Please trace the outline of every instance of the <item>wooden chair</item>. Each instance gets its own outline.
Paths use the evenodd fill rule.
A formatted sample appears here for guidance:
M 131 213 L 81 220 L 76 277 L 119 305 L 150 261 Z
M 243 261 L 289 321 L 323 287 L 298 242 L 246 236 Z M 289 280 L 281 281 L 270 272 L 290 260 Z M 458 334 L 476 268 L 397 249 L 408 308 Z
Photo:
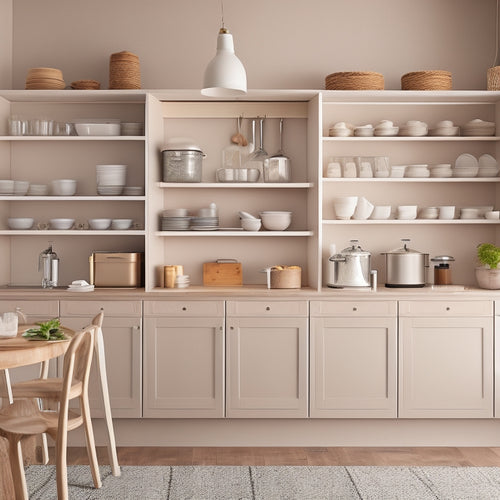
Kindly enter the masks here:
M 96 327 L 95 340 L 95 358 L 98 371 L 98 378 L 100 385 L 100 392 L 104 409 L 108 441 L 108 454 L 113 476 L 120 476 L 121 472 L 118 462 L 109 395 L 106 372 L 104 343 L 102 331 L 104 316 L 103 312 L 101 312 L 93 318 L 92 323 Z M 44 378 L 22 381 L 12 385 L 12 394 L 14 399 L 23 398 L 39 398 L 53 400 L 59 398 L 62 388 L 62 379 L 48 379 L 46 374 Z M 43 459 L 44 463 L 48 463 L 48 454 L 46 440 L 43 443 Z
M 24 416 L 16 415 L 16 401 L 2 410 L 0 414 L 0 436 L 5 437 L 9 443 L 9 457 L 16 495 L 16 499 L 28 499 L 20 441 L 24 436 L 48 433 L 56 442 L 56 469 L 58 500 L 68 500 L 67 471 L 66 453 L 67 449 L 67 433 L 83 424 L 85 432 L 87 449 L 94 485 L 99 489 L 101 485 L 88 399 L 88 384 L 94 344 L 94 335 L 98 327 L 91 325 L 73 336 L 64 358 L 63 376 L 62 383 L 56 382 L 61 390 L 59 400 L 59 410 L 55 411 L 39 410 L 34 414 Z M 39 396 L 43 398 L 53 398 L 54 390 L 50 388 L 50 379 L 45 380 L 47 391 L 45 392 L 39 388 Z M 81 415 L 69 410 L 69 401 L 78 397 Z

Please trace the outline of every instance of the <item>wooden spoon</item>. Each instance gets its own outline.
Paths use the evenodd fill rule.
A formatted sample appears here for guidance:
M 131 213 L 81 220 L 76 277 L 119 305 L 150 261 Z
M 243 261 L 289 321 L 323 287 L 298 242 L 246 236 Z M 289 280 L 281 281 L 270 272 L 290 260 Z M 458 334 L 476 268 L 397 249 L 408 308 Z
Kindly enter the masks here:
M 238 131 L 231 137 L 231 141 L 236 144 L 240 146 L 247 146 L 248 142 L 246 138 L 241 134 L 241 123 L 242 117 L 238 117 L 237 120 L 237 127 Z

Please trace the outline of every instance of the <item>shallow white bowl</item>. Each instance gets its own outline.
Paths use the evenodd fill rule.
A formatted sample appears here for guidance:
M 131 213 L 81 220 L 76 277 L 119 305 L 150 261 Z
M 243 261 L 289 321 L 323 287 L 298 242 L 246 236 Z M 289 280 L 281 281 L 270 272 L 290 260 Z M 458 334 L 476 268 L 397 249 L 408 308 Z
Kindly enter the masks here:
M 34 219 L 32 218 L 8 218 L 8 226 L 10 229 L 19 230 L 26 230 L 31 229 L 34 223 Z
M 14 195 L 19 196 L 23 196 L 27 194 L 30 185 L 29 181 L 14 181 Z
M 261 227 L 261 219 L 242 218 L 241 221 L 241 226 L 244 230 L 249 231 L 258 231 Z
M 51 229 L 60 230 L 66 230 L 71 229 L 74 224 L 75 220 L 74 219 L 64 218 L 56 218 L 54 219 L 50 219 L 49 221 Z
M 51 189 L 52 195 L 57 196 L 71 196 L 75 195 L 77 186 L 77 181 L 73 179 L 59 179 L 51 181 Z
M 111 224 L 111 219 L 101 218 L 103 219 L 89 219 L 88 222 L 91 229 L 96 230 L 108 230 Z
M 370 217 L 369 218 L 373 220 L 384 220 L 389 219 L 389 218 L 391 214 L 391 206 L 375 206 Z
M 263 227 L 268 230 L 275 231 L 281 231 L 285 230 L 290 226 L 292 218 L 292 212 L 284 211 L 265 211 L 259 213 L 262 223 Z
M 120 123 L 75 123 L 75 130 L 79 136 L 116 136 L 120 135 Z
M 130 219 L 113 219 L 111 222 L 111 229 L 118 230 L 126 230 L 130 228 L 134 220 Z
M 485 214 L 485 218 L 488 219 L 492 220 L 496 219 L 500 219 L 500 211 L 487 211 Z

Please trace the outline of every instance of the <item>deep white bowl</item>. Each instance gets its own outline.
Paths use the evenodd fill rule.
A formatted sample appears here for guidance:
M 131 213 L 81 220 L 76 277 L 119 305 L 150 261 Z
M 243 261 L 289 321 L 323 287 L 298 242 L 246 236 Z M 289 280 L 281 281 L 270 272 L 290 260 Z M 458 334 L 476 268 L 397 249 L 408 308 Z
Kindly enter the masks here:
M 336 217 L 337 219 L 346 220 L 351 218 L 354 213 L 358 200 L 358 196 L 344 196 L 334 198 L 334 206 Z
M 73 179 L 59 179 L 51 181 L 51 189 L 52 195 L 57 196 L 71 196 L 75 195 L 77 186 L 77 181 Z
M 64 218 L 56 218 L 54 219 L 50 219 L 49 224 L 50 222 L 50 227 L 51 229 L 60 230 L 66 230 L 71 229 L 74 224 L 75 220 L 74 219 Z
M 8 218 L 8 226 L 10 229 L 17 230 L 26 230 L 31 229 L 34 223 L 34 219 L 32 218 Z
M 130 219 L 113 219 L 111 222 L 111 229 L 118 230 L 126 230 L 130 228 L 134 220 Z
M 241 226 L 244 230 L 249 231 L 258 231 L 261 227 L 261 219 L 253 218 L 242 218 L 241 221 Z
M 281 231 L 286 230 L 290 226 L 292 219 L 292 212 L 284 211 L 265 211 L 259 213 L 264 229 L 274 231 Z
M 108 230 L 111 225 L 112 220 L 110 219 L 102 218 L 100 219 L 89 219 L 88 222 L 91 229 L 96 230 Z
M 29 181 L 14 181 L 14 195 L 19 196 L 23 196 L 27 194 L 30 185 Z

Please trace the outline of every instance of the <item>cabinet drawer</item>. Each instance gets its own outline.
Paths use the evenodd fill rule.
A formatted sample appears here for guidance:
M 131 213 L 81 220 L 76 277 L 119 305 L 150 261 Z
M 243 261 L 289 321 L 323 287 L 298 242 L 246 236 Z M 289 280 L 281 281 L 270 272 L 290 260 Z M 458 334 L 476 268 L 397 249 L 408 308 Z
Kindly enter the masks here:
M 310 306 L 311 316 L 322 317 L 334 316 L 355 317 L 395 317 L 397 314 L 397 301 L 372 301 L 311 301 Z
M 163 301 L 144 301 L 144 312 L 145 316 L 174 316 L 178 317 L 182 316 L 215 317 L 224 317 L 224 301 L 188 301 L 166 300 Z
M 20 300 L 0 300 L 0 313 L 14 311 L 18 308 L 26 315 L 30 316 L 51 317 L 55 317 L 59 316 L 59 304 L 57 300 L 52 301 Z
M 96 315 L 102 310 L 105 316 L 134 317 L 141 316 L 142 309 L 141 306 L 141 301 L 67 301 L 63 300 L 60 304 L 61 312 L 61 316 L 83 316 Z
M 493 301 L 460 301 L 452 300 L 448 301 L 444 300 L 430 300 L 428 301 L 399 301 L 399 312 L 400 316 L 411 317 L 417 316 L 422 317 L 444 317 L 489 316 L 493 315 Z
M 303 317 L 308 315 L 308 305 L 307 301 L 227 301 L 227 317 L 236 316 L 254 316 L 258 315 L 271 316 Z

